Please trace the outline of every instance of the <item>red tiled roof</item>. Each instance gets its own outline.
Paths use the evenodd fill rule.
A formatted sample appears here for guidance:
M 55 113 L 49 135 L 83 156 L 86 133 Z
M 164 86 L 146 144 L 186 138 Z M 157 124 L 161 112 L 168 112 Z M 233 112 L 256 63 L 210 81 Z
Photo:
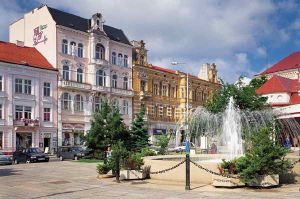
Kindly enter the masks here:
M 21 47 L 15 44 L 7 42 L 1 41 L 0 42 L 0 61 L 3 62 L 22 65 L 38 68 L 50 70 L 56 70 L 47 60 L 38 50 L 32 47 Z
M 149 65 L 149 67 L 155 70 L 161 71 L 162 72 L 166 72 L 174 74 L 176 74 L 176 71 L 174 70 L 161 67 L 152 65 Z
M 286 92 L 290 93 L 297 92 L 300 90 L 300 82 L 297 81 L 299 80 L 294 80 L 286 78 L 279 76 L 275 75 L 264 84 L 259 88 L 256 91 L 257 94 L 266 94 L 282 92 Z
M 300 95 L 299 97 L 298 93 L 293 93 L 290 98 L 290 102 L 288 103 L 293 104 L 300 104 Z
M 287 70 L 300 68 L 300 52 L 295 52 L 284 58 L 269 68 L 264 71 L 259 74 L 261 75 L 268 74 L 277 72 Z

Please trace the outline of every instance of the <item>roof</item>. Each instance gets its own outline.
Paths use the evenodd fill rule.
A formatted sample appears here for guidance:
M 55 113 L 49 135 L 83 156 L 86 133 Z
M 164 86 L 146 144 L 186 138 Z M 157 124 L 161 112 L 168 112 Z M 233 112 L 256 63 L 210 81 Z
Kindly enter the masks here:
M 162 71 L 160 72 L 165 72 L 169 73 L 176 74 L 176 71 L 171 69 L 161 67 L 152 65 L 149 65 L 149 67 L 155 70 Z
M 295 69 L 300 68 L 300 52 L 295 52 L 284 58 L 269 68 L 264 71 L 259 74 L 262 75 L 263 75 L 277 72 L 287 70 Z
M 77 30 L 85 32 L 87 32 L 89 29 L 90 20 L 88 19 L 82 18 L 82 17 L 58 10 L 47 6 L 48 9 L 52 17 L 56 23 L 58 25 L 59 25 L 71 28 Z M 123 43 L 128 45 L 132 45 L 131 44 L 126 36 L 122 30 L 110 26 L 104 25 L 103 26 L 104 31 L 111 40 Z
M 293 93 L 290 98 L 290 102 L 288 103 L 293 104 L 300 104 L 300 97 L 298 93 Z
M 300 90 L 300 82 L 297 80 L 290 79 L 276 75 L 275 75 L 265 83 L 259 88 L 256 91 L 257 94 L 268 94 L 273 93 L 286 92 L 290 93 L 297 92 Z
M 3 62 L 14 64 L 23 65 L 31 67 L 43 69 L 52 70 L 56 71 L 56 70 L 39 51 L 32 47 L 22 47 L 12 43 L 1 41 L 0 42 L 0 61 Z

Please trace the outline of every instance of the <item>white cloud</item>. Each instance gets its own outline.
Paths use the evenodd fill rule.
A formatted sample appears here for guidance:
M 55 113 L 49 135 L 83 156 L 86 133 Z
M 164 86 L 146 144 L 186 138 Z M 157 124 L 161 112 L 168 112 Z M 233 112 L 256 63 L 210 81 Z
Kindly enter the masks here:
M 275 38 L 277 43 L 281 43 L 278 38 L 283 42 L 289 40 L 289 34 L 283 29 L 279 30 L 274 23 L 271 23 L 269 17 L 280 9 L 287 9 L 293 7 L 293 4 L 277 4 L 270 0 L 263 1 L 259 0 L 245 1 L 247 0 L 230 0 L 226 1 L 218 0 L 201 0 L 203 1 L 189 0 L 184 1 L 178 0 L 131 0 L 127 1 L 123 0 L 87 0 L 83 1 L 77 0 L 37 0 L 56 8 L 66 10 L 72 13 L 88 18 L 97 12 L 101 12 L 107 24 L 124 30 L 130 40 L 138 40 L 142 39 L 146 42 L 146 46 L 149 50 L 149 63 L 162 63 L 163 66 L 170 67 L 168 60 L 184 60 L 191 66 L 195 68 L 188 68 L 197 74 L 199 66 L 205 62 L 217 60 L 221 66 L 216 65 L 221 74 L 220 75 L 224 79 L 232 82 L 232 75 L 226 71 L 228 70 L 232 72 L 253 73 L 250 69 L 248 54 L 256 51 L 259 47 L 260 40 Z M 246 67 L 241 67 L 240 59 L 244 59 Z
M 256 51 L 258 55 L 258 56 L 262 57 L 266 57 L 267 53 L 266 48 L 264 47 L 258 47 L 256 50 Z

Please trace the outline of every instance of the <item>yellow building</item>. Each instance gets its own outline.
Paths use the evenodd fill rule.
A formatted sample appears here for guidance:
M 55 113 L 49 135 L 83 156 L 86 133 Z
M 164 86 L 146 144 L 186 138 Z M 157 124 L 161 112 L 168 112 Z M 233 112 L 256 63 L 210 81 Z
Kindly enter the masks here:
M 133 59 L 133 88 L 134 92 L 133 105 L 133 113 L 135 114 L 140 111 L 141 106 L 145 106 L 146 110 L 146 118 L 148 125 L 148 131 L 151 136 L 164 133 L 168 130 L 175 130 L 177 126 L 183 123 L 186 109 L 187 97 L 186 97 L 187 74 L 183 72 L 160 67 L 149 64 L 147 60 L 147 50 L 143 41 L 132 41 L 132 45 L 134 46 Z M 216 64 L 205 64 L 201 66 L 201 71 L 198 76 L 189 75 L 189 109 L 190 111 L 203 104 L 215 90 L 217 90 L 220 86 L 217 75 Z

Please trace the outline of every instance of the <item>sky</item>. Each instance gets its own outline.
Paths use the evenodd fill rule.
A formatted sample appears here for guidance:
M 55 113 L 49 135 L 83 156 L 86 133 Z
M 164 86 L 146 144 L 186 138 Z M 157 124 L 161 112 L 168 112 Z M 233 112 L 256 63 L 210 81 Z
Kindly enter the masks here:
M 216 63 L 219 77 L 227 82 L 234 82 L 241 76 L 252 77 L 300 48 L 300 20 L 300 1 L 244 0 L 155 0 L 1 0 L 0 9 L 0 40 L 8 41 L 8 32 L 9 24 L 22 17 L 25 13 L 42 4 L 75 14 L 85 18 L 90 18 L 93 14 L 98 12 L 102 13 L 106 24 L 123 30 L 130 40 L 144 40 L 148 51 L 148 62 L 155 65 L 179 70 L 197 75 L 203 63 Z M 185 63 L 184 65 L 170 65 L 174 61 Z

